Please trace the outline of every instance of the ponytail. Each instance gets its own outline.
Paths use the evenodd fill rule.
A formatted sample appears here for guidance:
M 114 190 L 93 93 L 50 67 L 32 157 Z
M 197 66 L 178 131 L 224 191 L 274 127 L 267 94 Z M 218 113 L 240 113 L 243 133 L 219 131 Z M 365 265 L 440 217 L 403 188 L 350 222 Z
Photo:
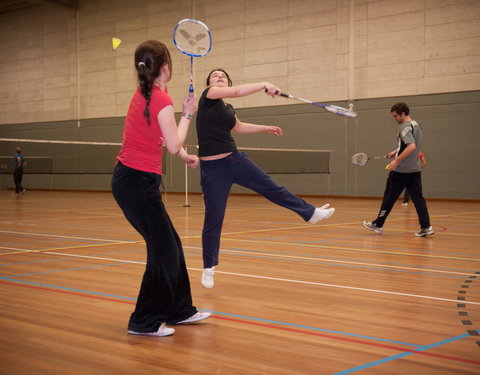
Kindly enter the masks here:
M 149 106 L 151 98 L 153 86 L 156 78 L 160 75 L 161 68 L 164 64 L 168 64 L 171 72 L 172 68 L 171 58 L 167 47 L 161 41 L 151 40 L 143 43 L 138 46 L 135 52 L 135 67 L 137 71 L 138 80 L 141 92 L 146 101 L 146 106 L 144 110 L 144 115 L 150 125 L 150 117 Z
M 149 78 L 148 69 L 143 61 L 142 61 L 137 64 L 137 68 L 140 88 L 142 94 L 146 101 L 146 106 L 143 113 L 147 120 L 148 124 L 150 124 L 150 119 L 149 106 L 151 98 L 152 90 L 154 82 L 153 80 Z

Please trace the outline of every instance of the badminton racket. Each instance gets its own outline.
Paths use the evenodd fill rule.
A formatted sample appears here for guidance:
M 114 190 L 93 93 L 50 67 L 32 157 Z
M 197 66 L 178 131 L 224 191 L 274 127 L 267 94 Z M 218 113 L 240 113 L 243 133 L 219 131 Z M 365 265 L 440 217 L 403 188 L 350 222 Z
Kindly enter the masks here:
M 212 45 L 212 38 L 210 30 L 203 22 L 193 19 L 181 19 L 176 25 L 173 32 L 173 41 L 176 48 L 184 54 L 190 57 L 190 78 L 189 95 L 193 96 L 194 92 L 193 79 L 193 57 L 202 57 L 206 55 L 210 52 Z
M 351 160 L 353 164 L 357 165 L 358 166 L 363 166 L 367 164 L 369 160 L 376 159 L 387 158 L 387 156 L 378 156 L 370 157 L 365 153 L 358 153 L 354 155 L 353 155 Z
M 353 118 L 357 117 L 357 113 L 352 109 L 353 105 L 351 104 L 349 109 L 339 106 L 328 104 L 324 104 L 316 102 L 311 101 L 303 98 L 297 97 L 294 96 L 286 93 L 279 93 L 281 94 L 276 94 L 284 97 L 311 104 L 322 107 L 326 110 L 332 113 L 348 117 Z

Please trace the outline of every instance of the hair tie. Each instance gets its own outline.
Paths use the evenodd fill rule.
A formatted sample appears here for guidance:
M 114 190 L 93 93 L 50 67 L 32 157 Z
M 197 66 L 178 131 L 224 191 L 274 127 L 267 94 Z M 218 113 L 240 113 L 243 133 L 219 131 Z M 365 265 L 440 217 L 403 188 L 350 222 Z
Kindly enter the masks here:
M 144 62 L 142 61 L 141 60 L 138 64 L 138 67 L 143 66 L 141 65 L 146 66 Z

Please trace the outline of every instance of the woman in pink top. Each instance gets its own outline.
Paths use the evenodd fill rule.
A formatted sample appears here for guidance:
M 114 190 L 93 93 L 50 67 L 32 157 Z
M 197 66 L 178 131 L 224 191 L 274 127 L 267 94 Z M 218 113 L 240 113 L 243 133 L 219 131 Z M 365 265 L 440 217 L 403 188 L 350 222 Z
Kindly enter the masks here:
M 128 334 L 155 336 L 167 336 L 173 334 L 175 330 L 165 325 L 169 325 L 194 322 L 210 317 L 210 312 L 198 312 L 192 303 L 190 284 L 181 243 L 162 202 L 159 186 L 161 182 L 162 164 L 162 146 L 165 146 L 168 152 L 179 157 L 190 167 L 195 168 L 198 164 L 198 156 L 187 154 L 182 145 L 185 140 L 192 115 L 197 109 L 197 97 L 190 98 L 187 96 L 183 103 L 183 114 L 177 126 L 172 101 L 168 94 L 166 83 L 171 79 L 172 66 L 170 54 L 166 46 L 158 41 L 150 40 L 139 45 L 135 52 L 135 64 L 139 85 L 131 101 L 125 122 L 122 145 L 112 179 L 112 190 L 114 197 L 127 219 L 145 240 L 147 248 L 147 263 L 135 309 L 130 318 L 128 326 Z

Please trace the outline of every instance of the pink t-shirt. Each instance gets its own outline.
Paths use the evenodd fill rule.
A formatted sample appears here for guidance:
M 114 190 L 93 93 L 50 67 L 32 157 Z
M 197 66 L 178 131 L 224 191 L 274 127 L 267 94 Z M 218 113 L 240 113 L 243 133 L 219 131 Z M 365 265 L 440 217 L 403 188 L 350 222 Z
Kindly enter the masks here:
M 157 117 L 158 113 L 164 108 L 169 105 L 173 105 L 172 100 L 168 94 L 168 90 L 161 91 L 159 87 L 154 85 L 149 106 L 150 118 L 150 125 L 143 113 L 147 102 L 141 93 L 138 87 L 131 101 L 125 122 L 122 145 L 117 160 L 129 167 L 138 170 L 151 173 L 162 174 L 162 148 L 164 141 Z

